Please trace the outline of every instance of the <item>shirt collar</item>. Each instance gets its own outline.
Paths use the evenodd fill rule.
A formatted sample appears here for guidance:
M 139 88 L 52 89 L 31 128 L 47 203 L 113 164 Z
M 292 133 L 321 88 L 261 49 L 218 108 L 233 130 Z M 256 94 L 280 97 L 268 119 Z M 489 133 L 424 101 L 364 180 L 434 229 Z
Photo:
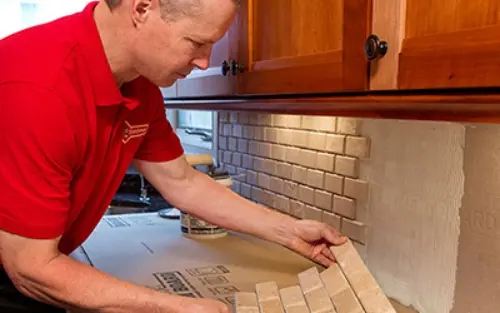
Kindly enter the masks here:
M 84 58 L 86 63 L 88 72 L 94 92 L 95 101 L 97 106 L 126 105 L 130 110 L 138 106 L 138 101 L 130 98 L 125 98 L 121 93 L 117 85 L 106 56 L 103 47 L 94 18 L 94 9 L 99 2 L 95 1 L 88 4 L 80 14 L 78 23 L 75 28 L 76 35 Z

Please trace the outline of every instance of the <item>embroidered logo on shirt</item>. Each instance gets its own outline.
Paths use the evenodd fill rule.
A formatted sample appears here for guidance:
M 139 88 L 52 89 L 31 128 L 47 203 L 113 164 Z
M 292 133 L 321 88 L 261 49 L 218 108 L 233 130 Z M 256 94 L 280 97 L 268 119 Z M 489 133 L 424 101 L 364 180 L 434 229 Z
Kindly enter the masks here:
M 141 137 L 146 135 L 149 127 L 149 124 L 137 125 L 132 125 L 127 121 L 125 121 L 125 125 L 124 134 L 122 141 L 124 144 L 128 143 L 131 139 Z

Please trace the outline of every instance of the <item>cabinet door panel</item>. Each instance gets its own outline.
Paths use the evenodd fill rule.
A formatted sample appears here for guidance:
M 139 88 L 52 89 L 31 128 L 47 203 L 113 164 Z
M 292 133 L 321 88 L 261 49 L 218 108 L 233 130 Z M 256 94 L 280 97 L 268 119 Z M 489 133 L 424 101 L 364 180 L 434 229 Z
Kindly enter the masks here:
M 212 49 L 210 61 L 210 67 L 206 70 L 195 69 L 189 76 L 182 80 L 177 81 L 177 97 L 184 97 L 223 96 L 232 95 L 236 92 L 236 85 L 237 79 L 230 76 L 223 76 L 221 68 L 222 62 L 231 60 L 236 58 L 235 42 L 237 42 L 237 30 L 233 25 L 222 39 L 215 44 Z
M 405 0 L 400 6 L 401 11 L 396 13 L 396 22 L 392 23 L 394 27 L 390 29 L 383 23 L 387 21 L 387 12 L 397 10 L 390 0 L 375 0 L 373 32 L 389 43 L 388 55 L 375 66 L 379 71 L 372 74 L 371 89 L 399 88 L 405 89 L 500 86 L 500 1 L 496 0 Z M 390 58 L 393 54 L 397 58 Z
M 239 75 L 239 94 L 277 94 L 323 92 L 360 89 L 365 89 L 367 85 L 366 63 L 363 51 L 368 15 L 368 0 L 353 0 L 349 1 L 339 0 L 275 0 L 271 1 L 259 0 L 245 0 L 241 6 L 239 56 L 238 60 L 245 68 L 245 72 Z M 352 20 L 352 25 L 346 26 L 345 20 Z

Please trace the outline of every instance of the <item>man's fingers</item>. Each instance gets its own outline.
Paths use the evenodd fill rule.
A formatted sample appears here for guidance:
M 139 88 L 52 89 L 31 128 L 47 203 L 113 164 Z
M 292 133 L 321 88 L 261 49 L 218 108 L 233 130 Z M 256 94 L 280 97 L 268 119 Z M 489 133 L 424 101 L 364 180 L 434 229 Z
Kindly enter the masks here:
M 328 267 L 334 264 L 335 262 L 328 258 L 322 253 L 320 254 L 313 259 L 315 260 L 324 266 Z
M 347 241 L 347 237 L 343 236 L 337 231 L 331 227 L 330 227 L 326 225 L 322 228 L 321 233 L 322 237 L 328 241 L 330 243 L 335 245 L 339 245 L 343 244 Z
M 322 252 L 324 256 L 333 261 L 337 260 L 335 258 L 335 257 L 332 252 L 328 247 L 324 247 Z

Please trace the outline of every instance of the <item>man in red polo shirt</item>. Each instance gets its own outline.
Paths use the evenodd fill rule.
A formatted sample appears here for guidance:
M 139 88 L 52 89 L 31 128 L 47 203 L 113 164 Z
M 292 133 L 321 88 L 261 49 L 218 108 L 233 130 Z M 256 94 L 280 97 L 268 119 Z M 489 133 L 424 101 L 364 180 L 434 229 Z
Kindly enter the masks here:
M 82 12 L 22 31 L 0 41 L 0 200 L 0 259 L 3 269 L 0 273 L 0 312 L 55 312 L 69 310 L 99 312 L 227 312 L 227 307 L 217 301 L 174 296 L 122 281 L 67 256 L 85 241 L 103 215 L 131 161 L 169 202 L 181 209 L 225 228 L 246 233 L 280 244 L 327 266 L 335 260 L 327 246 L 346 242 L 336 230 L 320 222 L 295 219 L 266 209 L 240 197 L 205 175 L 191 168 L 186 161 L 179 140 L 166 120 L 161 93 L 157 86 L 168 86 L 186 75 L 195 67 L 207 69 L 212 45 L 222 37 L 233 20 L 237 9 L 236 0 L 107 0 L 89 4 Z

